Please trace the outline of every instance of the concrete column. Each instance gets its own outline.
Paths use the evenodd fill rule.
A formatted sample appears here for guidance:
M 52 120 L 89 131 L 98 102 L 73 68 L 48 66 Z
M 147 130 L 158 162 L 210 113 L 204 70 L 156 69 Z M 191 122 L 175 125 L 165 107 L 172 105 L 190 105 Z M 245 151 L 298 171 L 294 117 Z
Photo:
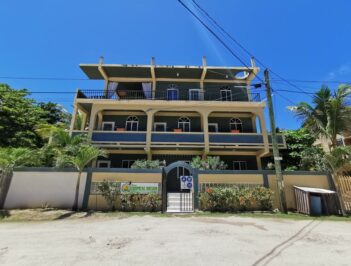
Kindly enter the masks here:
M 264 148 L 264 153 L 268 153 L 269 151 L 269 144 L 267 131 L 266 126 L 264 115 L 262 111 L 261 111 L 256 115 L 258 115 L 260 123 L 260 127 L 262 136 L 263 136 Z
M 72 135 L 72 133 L 75 128 L 74 129 L 75 125 L 76 119 L 78 111 L 77 104 L 74 104 L 73 114 L 72 115 L 70 127 L 70 135 Z
M 81 131 L 84 131 L 86 126 L 87 120 L 87 113 L 83 112 L 82 113 L 82 120 L 81 127 Z
M 204 145 L 205 143 L 204 155 L 206 155 L 208 154 L 210 150 L 209 146 L 209 140 L 208 123 L 208 119 L 209 111 L 201 111 L 200 114 L 201 114 L 201 118 L 202 128 L 204 136 Z
M 98 121 L 97 126 L 97 130 L 102 130 L 102 124 L 103 120 L 102 122 L 103 118 L 102 111 L 101 111 L 97 113 Z
M 257 162 L 257 166 L 258 170 L 262 170 L 262 166 L 261 157 L 257 155 L 256 158 Z
M 156 112 L 156 110 L 149 110 L 151 111 L 147 111 L 147 121 L 146 138 L 146 143 L 145 152 L 146 150 L 148 160 L 150 160 L 152 159 L 151 146 L 151 140 L 153 128 L 154 115 Z
M 95 105 L 93 105 L 92 108 L 90 115 L 89 122 L 88 135 L 87 133 L 88 140 L 91 140 L 93 131 L 95 129 L 96 117 L 98 111 Z

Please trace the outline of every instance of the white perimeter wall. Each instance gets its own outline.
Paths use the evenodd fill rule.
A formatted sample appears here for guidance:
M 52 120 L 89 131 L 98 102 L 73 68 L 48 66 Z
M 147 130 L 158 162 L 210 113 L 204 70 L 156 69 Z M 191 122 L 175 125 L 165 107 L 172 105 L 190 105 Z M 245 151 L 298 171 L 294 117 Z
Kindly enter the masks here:
M 78 174 L 77 172 L 52 172 L 48 171 L 38 172 L 30 172 L 26 171 L 24 172 L 18 171 L 20 172 L 14 172 L 10 186 L 5 202 L 4 207 L 6 209 L 23 208 L 39 208 L 46 204 L 55 208 L 72 208 L 73 202 L 74 202 L 75 190 Z M 82 205 L 86 182 L 87 173 L 82 173 L 80 185 L 79 202 L 80 209 Z

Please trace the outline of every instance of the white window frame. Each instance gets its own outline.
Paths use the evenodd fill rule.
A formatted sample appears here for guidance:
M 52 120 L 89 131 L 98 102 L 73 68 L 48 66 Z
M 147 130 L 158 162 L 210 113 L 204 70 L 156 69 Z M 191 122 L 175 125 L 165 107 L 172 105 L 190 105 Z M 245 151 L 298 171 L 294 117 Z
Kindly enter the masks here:
M 157 132 L 156 131 L 156 126 L 163 125 L 164 127 L 164 132 L 168 131 L 167 130 L 167 123 L 165 122 L 155 122 L 154 125 L 153 131 Z M 163 131 L 158 131 L 161 132 Z
M 230 130 L 236 130 L 240 130 L 240 132 L 243 132 L 243 127 L 242 120 L 238 118 L 234 117 L 232 118 L 231 118 L 229 122 L 229 126 Z M 240 128 L 238 129 L 238 125 L 240 125 L 241 129 Z M 233 125 L 236 128 L 232 128 Z
M 115 122 L 107 121 L 103 121 L 102 124 L 102 131 L 110 131 L 114 131 L 115 126 Z M 110 130 L 105 130 L 104 127 L 104 126 L 108 124 L 111 124 L 112 125 L 112 129 Z
M 181 128 L 182 130 L 182 132 L 191 132 L 191 122 L 190 118 L 183 116 L 178 118 L 178 128 Z M 185 131 L 184 128 L 185 128 L 184 125 L 187 124 L 189 125 L 189 131 Z M 183 118 L 189 120 L 187 121 L 179 121 L 179 120 Z M 181 125 L 183 126 L 180 126 Z
M 105 163 L 107 163 L 107 167 L 105 168 L 110 168 L 111 166 L 111 161 L 109 160 L 98 160 L 97 163 L 97 168 L 104 168 L 106 167 L 101 167 L 100 164 Z
M 248 169 L 247 166 L 247 161 L 233 161 L 233 170 L 247 170 Z M 235 163 L 238 163 L 239 164 L 239 168 L 241 169 L 235 169 Z M 244 163 L 245 167 L 244 168 L 246 169 L 242 169 L 242 163 Z
M 136 160 L 122 160 L 122 164 L 121 167 L 124 168 L 131 168 L 131 167 Z M 124 163 L 124 162 L 128 162 L 128 167 L 123 167 Z
M 192 88 L 194 89 L 189 89 L 189 100 L 197 101 L 202 100 L 201 91 L 199 88 Z M 196 100 L 192 99 L 192 92 L 194 91 L 198 92 L 198 99 Z
M 177 88 L 171 87 L 173 88 L 167 88 L 167 100 L 179 100 L 179 89 Z M 177 91 L 177 95 L 176 99 L 170 99 L 169 97 L 169 93 L 168 95 L 169 91 Z
M 139 118 L 136 116 L 128 116 L 126 120 L 126 122 L 125 127 L 126 131 L 139 131 Z M 128 124 L 132 125 L 131 126 L 131 129 L 133 129 L 133 125 L 136 124 L 136 130 L 128 130 Z M 138 120 L 127 120 L 131 118 L 135 118 Z
M 208 131 L 209 133 L 213 133 L 218 132 L 218 123 L 208 123 L 208 127 L 213 126 L 217 129 L 216 130 L 215 132 L 210 132 L 208 128 Z
M 221 101 L 232 101 L 232 93 L 231 89 L 227 89 L 228 88 L 224 89 L 220 89 L 220 95 Z M 222 93 L 225 92 L 226 92 L 225 97 L 223 97 Z M 228 99 L 228 94 L 227 94 L 228 92 L 230 97 Z

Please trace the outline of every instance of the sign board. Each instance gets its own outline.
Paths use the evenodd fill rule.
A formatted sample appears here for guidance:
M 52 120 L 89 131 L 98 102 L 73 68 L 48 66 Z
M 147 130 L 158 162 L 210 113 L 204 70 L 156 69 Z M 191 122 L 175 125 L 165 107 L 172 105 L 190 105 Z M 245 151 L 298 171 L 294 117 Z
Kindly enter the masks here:
M 181 189 L 188 189 L 192 190 L 193 188 L 193 177 L 191 176 L 180 176 Z
M 158 183 L 138 183 L 126 182 L 122 182 L 121 185 L 121 193 L 127 193 L 146 194 L 157 194 L 159 185 Z
M 275 160 L 283 160 L 283 158 L 281 157 L 274 157 Z

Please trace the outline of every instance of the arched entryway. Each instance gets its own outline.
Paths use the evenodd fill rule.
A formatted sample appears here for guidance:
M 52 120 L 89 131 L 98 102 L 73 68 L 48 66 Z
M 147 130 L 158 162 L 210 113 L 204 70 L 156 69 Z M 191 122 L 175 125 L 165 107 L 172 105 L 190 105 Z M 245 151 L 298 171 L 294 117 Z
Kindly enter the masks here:
M 194 196 L 197 192 L 197 171 L 191 167 L 188 163 L 182 161 L 178 161 L 171 164 L 163 169 L 162 190 L 162 208 L 163 212 L 193 212 L 195 207 Z

